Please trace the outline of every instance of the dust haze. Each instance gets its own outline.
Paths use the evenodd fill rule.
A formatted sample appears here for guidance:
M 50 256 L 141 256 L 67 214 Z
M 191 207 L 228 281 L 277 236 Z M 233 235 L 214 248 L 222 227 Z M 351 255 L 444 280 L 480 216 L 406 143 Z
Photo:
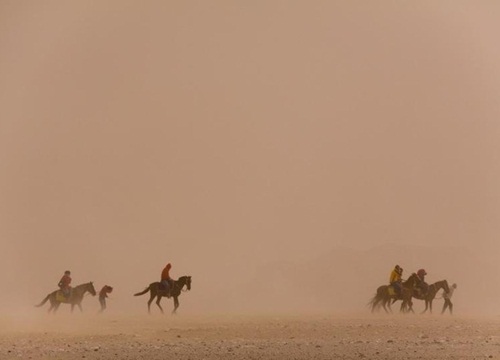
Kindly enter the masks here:
M 159 278 L 165 263 L 172 262 L 171 276 L 192 275 L 192 290 L 180 295 L 180 314 L 360 313 L 370 317 L 366 304 L 379 285 L 386 284 L 393 265 L 402 265 L 406 276 L 420 268 L 427 269 L 429 283 L 444 279 L 459 284 L 454 297 L 456 314 L 499 315 L 499 279 L 500 175 L 500 48 L 498 44 L 500 5 L 495 2 L 440 1 L 376 2 L 338 1 L 165 2 L 161 1 L 47 2 L 3 0 L 0 7 L 0 316 L 45 317 L 45 310 L 32 307 L 53 290 L 65 270 L 72 270 L 73 285 L 93 281 L 98 290 L 107 283 L 115 288 L 108 303 L 109 314 L 146 315 L 146 297 L 131 296 Z M 97 298 L 84 298 L 84 312 L 97 312 Z M 162 300 L 167 313 L 172 301 Z M 63 306 L 58 317 L 70 311 Z

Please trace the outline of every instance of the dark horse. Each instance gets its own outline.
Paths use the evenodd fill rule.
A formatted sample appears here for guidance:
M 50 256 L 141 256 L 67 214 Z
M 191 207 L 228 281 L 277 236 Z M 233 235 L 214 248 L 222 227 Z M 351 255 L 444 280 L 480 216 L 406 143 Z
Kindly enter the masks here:
M 402 283 L 401 295 L 395 294 L 392 285 L 383 285 L 377 288 L 376 294 L 370 301 L 368 305 L 371 305 L 371 311 L 374 312 L 376 308 L 382 306 L 386 313 L 389 312 L 387 306 L 393 298 L 394 299 L 403 300 L 403 304 L 401 306 L 401 311 L 405 311 L 411 302 L 411 298 L 412 298 L 415 287 L 420 284 L 420 280 L 414 272 L 407 280 Z M 394 292 L 390 292 L 391 289 Z
M 85 293 L 88 291 L 91 295 L 96 296 L 96 291 L 92 282 L 88 282 L 90 283 L 81 284 L 71 289 L 70 296 L 67 298 L 60 294 L 61 290 L 57 290 L 50 293 L 43 299 L 41 303 L 34 306 L 39 307 L 44 305 L 50 299 L 50 307 L 48 310 L 49 314 L 52 310 L 56 312 L 61 303 L 71 304 L 71 311 L 73 312 L 75 304 L 80 308 L 80 311 L 83 311 L 81 304 Z
M 432 303 L 435 298 L 438 291 L 442 289 L 446 292 L 449 292 L 449 286 L 447 280 L 442 280 L 429 285 L 428 290 L 426 294 L 421 293 L 420 289 L 414 289 L 413 298 L 425 301 L 425 309 L 421 312 L 424 313 L 429 309 L 430 313 L 432 313 Z M 408 310 L 413 312 L 412 304 L 413 304 L 410 300 L 409 304 L 409 308 Z M 397 299 L 394 299 L 393 302 L 394 303 Z
M 148 311 L 150 314 L 150 306 L 156 296 L 157 298 L 156 304 L 160 309 L 163 314 L 163 309 L 160 304 L 161 298 L 164 297 L 169 297 L 166 291 L 160 288 L 160 282 L 153 282 L 144 290 L 138 293 L 135 293 L 134 296 L 139 296 L 144 294 L 150 291 L 150 298 L 148 301 Z M 173 281 L 173 285 L 170 294 L 174 300 L 174 308 L 172 314 L 176 313 L 177 308 L 179 307 L 179 303 L 178 299 L 184 286 L 186 286 L 187 290 L 191 290 L 191 276 L 181 276 L 177 281 Z

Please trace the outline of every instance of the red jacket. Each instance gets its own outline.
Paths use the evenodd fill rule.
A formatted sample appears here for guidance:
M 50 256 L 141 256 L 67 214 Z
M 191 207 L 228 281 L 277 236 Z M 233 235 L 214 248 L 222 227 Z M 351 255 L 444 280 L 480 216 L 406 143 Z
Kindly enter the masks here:
M 168 280 L 170 280 L 171 279 L 169 273 L 170 268 L 171 270 L 171 265 L 169 262 L 163 270 L 161 274 L 161 281 Z
M 70 284 L 72 279 L 71 278 L 69 275 L 64 275 L 61 279 L 58 285 L 59 287 L 63 289 L 68 288 Z

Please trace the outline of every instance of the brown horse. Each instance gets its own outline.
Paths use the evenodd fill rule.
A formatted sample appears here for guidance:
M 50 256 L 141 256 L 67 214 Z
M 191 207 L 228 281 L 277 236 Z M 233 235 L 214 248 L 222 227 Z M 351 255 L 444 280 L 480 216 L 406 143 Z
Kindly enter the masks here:
M 150 298 L 148 301 L 148 313 L 150 313 L 150 306 L 153 300 L 157 298 L 156 304 L 160 309 L 163 314 L 163 309 L 160 304 L 161 298 L 164 297 L 168 297 L 167 291 L 160 288 L 160 282 L 153 282 L 144 290 L 138 293 L 135 293 L 134 296 L 139 296 L 144 294 L 150 291 Z M 179 306 L 178 296 L 179 297 L 184 286 L 186 286 L 188 292 L 191 288 L 191 276 L 181 276 L 177 281 L 173 281 L 173 285 L 170 294 L 174 301 L 174 308 L 171 314 L 175 314 L 177 309 Z
M 54 314 L 56 312 L 61 303 L 66 303 L 71 305 L 71 312 L 73 312 L 75 304 L 79 307 L 80 311 L 83 311 L 81 304 L 84 296 L 87 291 L 94 296 L 96 295 L 96 291 L 92 282 L 88 282 L 90 283 L 81 284 L 71 289 L 70 296 L 66 298 L 62 295 L 58 294 L 62 290 L 57 290 L 50 293 L 43 299 L 41 303 L 34 306 L 39 307 L 43 306 L 46 302 L 50 300 L 50 307 L 48 310 L 49 314 L 53 310 Z
M 406 311 L 407 307 L 411 303 L 411 299 L 413 295 L 413 291 L 418 284 L 420 284 L 420 280 L 416 274 L 412 273 L 408 279 L 402 283 L 401 294 L 396 294 L 392 286 L 390 285 L 383 285 L 378 288 L 376 294 L 370 301 L 368 305 L 371 306 L 371 311 L 374 312 L 377 307 L 378 309 L 381 305 L 387 314 L 391 310 L 389 305 L 389 311 L 387 307 L 392 299 L 398 299 L 403 300 L 403 304 L 401 306 L 401 310 L 402 312 Z
M 435 298 L 438 291 L 442 289 L 446 292 L 449 292 L 449 286 L 447 280 L 442 280 L 429 285 L 427 293 L 423 294 L 420 289 L 414 289 L 413 298 L 420 300 L 425 300 L 425 309 L 421 312 L 424 313 L 429 309 L 430 313 L 432 313 L 432 303 Z M 408 310 L 413 312 L 413 303 L 410 301 Z M 394 303 L 397 299 L 394 299 L 393 302 Z

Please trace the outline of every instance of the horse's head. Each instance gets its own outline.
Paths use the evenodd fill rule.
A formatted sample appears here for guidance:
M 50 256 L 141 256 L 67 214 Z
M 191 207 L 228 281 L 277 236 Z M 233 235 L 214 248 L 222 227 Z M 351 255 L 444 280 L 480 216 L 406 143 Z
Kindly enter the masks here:
M 183 276 L 179 278 L 178 281 L 182 288 L 185 284 L 187 288 L 187 290 L 191 290 L 191 276 Z
M 96 294 L 96 292 L 93 282 L 89 282 L 87 285 L 87 289 L 91 295 L 95 296 Z

